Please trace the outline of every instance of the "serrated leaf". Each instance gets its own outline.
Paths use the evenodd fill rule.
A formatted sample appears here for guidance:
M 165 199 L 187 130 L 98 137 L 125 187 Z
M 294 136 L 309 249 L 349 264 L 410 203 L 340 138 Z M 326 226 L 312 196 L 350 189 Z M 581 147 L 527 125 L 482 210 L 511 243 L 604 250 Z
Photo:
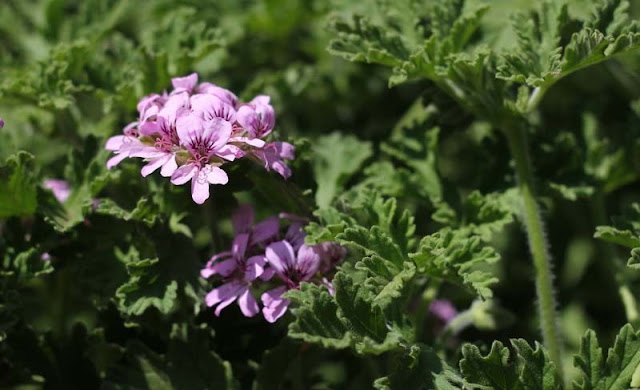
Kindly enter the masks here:
M 467 231 L 471 234 L 477 235 L 485 241 L 490 241 L 494 234 L 498 233 L 507 225 L 513 222 L 519 211 L 517 198 L 518 194 L 514 188 L 503 192 L 496 192 L 484 195 L 478 191 L 472 191 L 462 202 L 460 206 L 460 213 L 456 212 L 450 205 L 442 201 L 437 201 L 435 205 L 436 209 L 432 216 L 434 220 L 455 229 Z
M 543 88 L 543 92 L 560 79 L 580 69 L 606 60 L 617 54 L 640 47 L 640 33 L 637 22 L 628 23 L 628 13 L 629 3 L 625 0 L 607 0 L 599 1 L 592 17 L 582 24 L 581 28 L 573 34 L 567 44 L 561 47 L 562 32 L 571 22 L 568 17 L 566 1 L 560 2 L 548 0 L 543 3 L 533 18 L 520 14 L 515 19 L 514 27 L 518 36 L 518 44 L 514 49 L 503 55 L 497 76 L 503 79 L 527 84 L 532 87 Z M 540 90 L 535 90 L 531 96 L 531 101 L 538 101 Z M 531 109 L 534 105 L 525 109 Z
M 640 334 L 633 329 L 631 325 L 627 324 L 619 332 L 612 348 L 610 348 L 605 358 L 594 331 L 589 330 L 582 340 L 579 354 L 574 358 L 574 364 L 581 372 L 581 380 L 574 383 L 575 388 L 585 390 L 589 389 L 600 390 L 626 390 L 630 388 L 632 379 L 640 363 Z
M 5 218 L 15 216 L 25 216 L 33 214 L 36 210 L 37 204 L 37 181 L 34 172 L 34 157 L 26 152 L 20 152 L 8 158 L 0 166 L 0 218 Z
M 320 208 L 328 207 L 333 199 L 343 190 L 346 183 L 349 178 L 358 171 L 361 166 L 372 154 L 372 148 L 370 143 L 358 140 L 355 136 L 344 136 L 339 133 L 331 133 L 333 134 L 321 137 L 314 143 L 313 150 L 314 154 L 313 159 L 313 166 L 315 177 L 318 187 L 316 194 L 316 202 Z
M 325 288 L 306 283 L 302 283 L 300 290 L 292 290 L 287 293 L 287 297 L 295 304 L 292 312 L 296 318 L 289 326 L 289 337 L 300 339 L 313 343 L 318 343 L 327 348 L 342 349 L 348 348 L 355 342 L 352 338 L 351 332 L 337 316 L 338 307 L 336 301 Z
M 150 226 L 154 224 L 159 213 L 157 206 L 149 199 L 142 197 L 144 198 L 139 199 L 134 209 L 130 210 L 126 210 L 117 205 L 113 200 L 107 198 L 99 199 L 95 202 L 98 205 L 94 208 L 94 212 L 98 214 L 107 215 L 126 221 L 137 221 L 142 222 Z
M 129 274 L 129 280 L 117 289 L 115 293 L 120 311 L 129 316 L 139 316 L 152 307 L 164 314 L 168 314 L 177 308 L 179 295 L 183 294 L 191 301 L 195 300 L 194 305 L 196 311 L 200 303 L 197 296 L 193 291 L 200 291 L 200 281 L 198 277 L 199 261 L 191 242 L 183 236 L 169 233 L 160 229 L 152 234 L 157 258 L 145 258 L 132 246 L 128 252 L 119 254 L 120 261 L 124 263 Z
M 368 286 L 358 286 L 351 275 L 343 270 L 337 273 L 332 282 L 336 292 L 334 298 L 322 287 L 305 284 L 300 291 L 289 291 L 287 296 L 298 306 L 292 310 L 296 318 L 289 328 L 289 336 L 310 342 L 319 343 L 325 347 L 337 349 L 351 348 L 360 354 L 379 354 L 398 348 L 401 341 L 408 337 L 413 337 L 407 319 L 398 315 L 397 311 L 402 311 L 400 305 L 388 305 L 389 309 L 385 310 L 381 307 L 373 290 Z M 393 299 L 397 299 L 397 295 L 389 291 L 395 289 L 380 291 L 381 303 L 388 302 Z
M 222 359 L 209 349 L 208 331 L 204 329 L 198 329 L 192 328 L 185 324 L 174 324 L 165 357 L 156 353 L 138 341 L 130 342 L 127 348 L 124 361 L 108 372 L 106 379 L 102 386 L 104 390 L 178 390 L 237 389 L 237 384 L 232 375 L 230 364 Z
M 445 371 L 451 370 L 447 365 L 432 349 L 425 345 L 414 344 L 407 350 L 394 356 L 394 363 L 392 371 L 390 375 L 377 379 L 374 383 L 374 388 L 381 390 L 406 389 L 438 389 L 443 390 L 442 386 L 434 386 L 434 379 Z
M 420 242 L 418 252 L 408 255 L 416 264 L 418 273 L 441 279 L 467 287 L 483 298 L 489 298 L 493 295 L 490 287 L 498 281 L 491 273 L 478 268 L 499 261 L 499 256 L 494 249 L 488 246 L 484 246 L 478 236 L 469 236 L 464 233 L 446 228 L 441 231 L 425 237 Z
M 361 15 L 353 15 L 351 22 L 345 22 L 335 18 L 331 23 L 331 27 L 337 34 L 339 38 L 331 42 L 327 50 L 333 54 L 338 55 L 349 61 L 354 61 L 372 63 L 378 63 L 389 66 L 395 66 L 400 64 L 400 61 L 408 57 L 409 52 L 400 35 L 376 25 L 372 24 L 368 19 Z
M 613 217 L 616 227 L 612 226 L 597 226 L 593 237 L 624 246 L 631 249 L 631 256 L 628 260 L 627 265 L 636 269 L 640 268 L 638 264 L 638 257 L 640 254 L 640 204 L 633 203 L 625 212 L 622 216 Z
M 497 389 L 512 390 L 525 389 L 554 390 L 560 388 L 555 365 L 549 359 L 548 355 L 541 345 L 536 342 L 534 350 L 524 339 L 512 339 L 511 344 L 514 349 L 513 353 L 499 341 L 494 341 L 488 354 L 484 357 L 476 346 L 469 344 L 464 345 L 462 349 L 463 358 L 460 362 L 460 370 L 466 382 L 481 389 Z
M 636 233 L 632 232 L 629 230 L 622 230 L 609 226 L 598 226 L 594 235 L 594 237 L 606 241 L 625 246 L 632 249 L 636 247 L 640 247 L 640 237 L 638 237 Z

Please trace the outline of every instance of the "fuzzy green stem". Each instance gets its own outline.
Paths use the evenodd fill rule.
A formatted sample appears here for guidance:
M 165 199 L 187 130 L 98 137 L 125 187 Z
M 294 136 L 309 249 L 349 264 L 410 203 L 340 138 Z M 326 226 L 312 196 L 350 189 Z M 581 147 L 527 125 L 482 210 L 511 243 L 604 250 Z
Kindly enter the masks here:
M 533 186 L 533 176 L 525 130 L 523 127 L 515 127 L 506 131 L 512 156 L 514 158 L 519 190 L 522 199 L 524 223 L 528 238 L 529 245 L 534 262 L 536 287 L 541 328 L 545 345 L 550 355 L 551 360 L 556 364 L 560 378 L 563 379 L 561 353 L 562 355 L 561 337 L 558 322 L 556 318 L 556 301 L 554 291 L 550 257 L 543 224 L 535 197 Z

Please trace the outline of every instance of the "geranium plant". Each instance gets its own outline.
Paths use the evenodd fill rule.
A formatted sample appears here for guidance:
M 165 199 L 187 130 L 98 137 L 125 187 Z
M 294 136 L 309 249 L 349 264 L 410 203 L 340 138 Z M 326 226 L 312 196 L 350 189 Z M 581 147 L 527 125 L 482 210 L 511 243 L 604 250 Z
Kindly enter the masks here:
M 640 5 L 630 0 L 545 0 L 527 3 L 504 0 L 218 1 L 214 2 L 98 0 L 85 1 L 7 0 L 0 5 L 3 54 L 0 63 L 0 389 L 204 389 L 640 389 L 640 72 Z

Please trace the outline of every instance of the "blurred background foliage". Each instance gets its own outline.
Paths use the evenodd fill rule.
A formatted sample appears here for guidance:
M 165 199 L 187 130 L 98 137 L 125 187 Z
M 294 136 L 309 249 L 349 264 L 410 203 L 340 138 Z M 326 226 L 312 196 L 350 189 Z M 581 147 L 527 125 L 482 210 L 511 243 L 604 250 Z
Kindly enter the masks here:
M 489 200 L 474 201 L 473 190 L 500 198 L 498 211 L 511 215 L 489 239 L 503 259 L 490 270 L 499 278 L 494 295 L 510 321 L 487 326 L 470 326 L 447 341 L 448 358 L 455 363 L 461 342 L 485 343 L 516 337 L 538 340 L 532 267 L 517 213 L 505 206 L 514 183 L 506 141 L 425 80 L 388 88 L 389 69 L 378 65 L 347 62 L 326 50 L 334 34 L 328 26 L 328 17 L 368 11 L 375 0 L 154 1 L 100 0 L 5 0 L 0 3 L 0 113 L 6 124 L 0 131 L 0 179 L 19 178 L 26 194 L 23 217 L 6 218 L 0 225 L 0 389 L 185 389 L 226 388 L 285 389 L 369 388 L 391 363 L 384 356 L 360 358 L 348 351 L 334 351 L 286 338 L 286 324 L 269 325 L 259 318 L 245 319 L 233 308 L 218 319 L 200 303 L 206 285 L 198 276 L 198 269 L 209 256 L 227 243 L 232 231 L 227 217 L 238 202 L 252 201 L 261 217 L 282 211 L 309 213 L 316 206 L 327 207 L 367 188 L 397 199 L 399 208 L 411 210 L 420 236 L 451 223 L 467 224 Z M 576 352 L 586 328 L 596 329 L 607 346 L 626 319 L 610 264 L 613 258 L 627 259 L 628 253 L 592 238 L 597 225 L 610 224 L 612 217 L 640 198 L 640 54 L 630 53 L 565 77 L 548 92 L 535 116 L 537 127 L 530 140 L 557 277 L 556 281 L 567 351 Z M 298 154 L 290 184 L 274 184 L 271 176 L 244 165 L 232 167 L 230 186 L 214 193 L 205 212 L 191 203 L 184 188 L 176 188 L 156 178 L 141 179 L 135 162 L 108 173 L 104 168 L 103 141 L 135 118 L 138 98 L 168 88 L 171 78 L 195 71 L 204 79 L 238 92 L 246 100 L 259 93 L 270 95 L 277 114 L 277 137 L 295 142 Z M 465 6 L 490 5 L 473 43 L 509 51 L 517 43 L 507 15 L 536 5 L 530 1 L 473 0 Z M 62 209 L 39 184 L 44 178 L 67 179 L 74 190 Z M 445 283 L 439 294 L 464 311 L 475 299 L 470 293 Z M 591 0 L 572 0 L 569 14 L 579 19 L 587 16 Z M 638 272 L 628 267 L 620 272 L 638 295 Z M 435 343 L 436 323 L 428 323 L 424 343 Z M 219 221 L 220 236 L 211 240 L 208 226 Z M 640 16 L 640 2 L 631 2 L 631 16 Z M 39 260 L 43 252 L 51 253 L 50 263 Z M 98 209 L 90 207 L 94 197 L 102 200 Z M 32 154 L 13 156 L 20 149 Z M 447 206 L 458 214 L 449 218 Z

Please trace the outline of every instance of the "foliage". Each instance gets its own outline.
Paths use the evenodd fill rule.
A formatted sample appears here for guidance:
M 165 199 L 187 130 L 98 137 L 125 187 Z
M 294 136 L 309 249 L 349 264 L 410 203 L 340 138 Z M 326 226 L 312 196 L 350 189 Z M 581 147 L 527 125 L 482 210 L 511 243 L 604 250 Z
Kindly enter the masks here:
M 246 0 L 236 1 L 156 0 L 138 3 L 125 0 L 6 0 L 0 3 L 0 118 L 0 329 L 0 388 L 15 389 L 519 389 L 624 389 L 640 387 L 639 304 L 640 270 L 640 76 L 640 5 L 628 0 L 571 0 L 530 2 L 503 0 Z M 158 173 L 140 177 L 141 162 L 130 159 L 109 170 L 105 142 L 137 118 L 136 103 L 152 92 L 172 91 L 171 79 L 192 74 L 238 93 L 241 102 L 267 94 L 277 116 L 269 141 L 285 141 L 296 147 L 289 180 L 263 169 L 250 158 L 224 166 L 230 184 L 212 187 L 210 199 L 202 206 L 191 201 L 190 188 L 173 186 Z M 241 204 L 252 204 L 257 222 L 276 214 L 283 221 L 273 234 L 285 235 L 285 226 L 305 224 L 307 246 L 337 241 L 347 256 L 334 270 L 317 272 L 318 285 L 296 279 L 284 297 L 291 309 L 273 325 L 259 315 L 247 319 L 233 304 L 218 316 L 204 303 L 208 292 L 233 278 L 203 279 L 200 272 L 212 255 L 237 246 L 238 224 L 231 216 Z M 550 307 L 564 336 L 558 358 L 553 340 L 542 340 L 535 284 L 544 273 L 529 260 L 530 252 L 548 254 L 555 265 L 548 270 L 560 305 Z M 251 287 L 257 301 L 278 282 L 265 278 Z M 532 218 L 540 222 L 542 248 L 527 239 Z M 62 198 L 47 182 L 63 180 L 70 190 Z M 253 242 L 250 256 L 264 253 L 270 242 Z M 513 142 L 524 138 L 524 154 Z

